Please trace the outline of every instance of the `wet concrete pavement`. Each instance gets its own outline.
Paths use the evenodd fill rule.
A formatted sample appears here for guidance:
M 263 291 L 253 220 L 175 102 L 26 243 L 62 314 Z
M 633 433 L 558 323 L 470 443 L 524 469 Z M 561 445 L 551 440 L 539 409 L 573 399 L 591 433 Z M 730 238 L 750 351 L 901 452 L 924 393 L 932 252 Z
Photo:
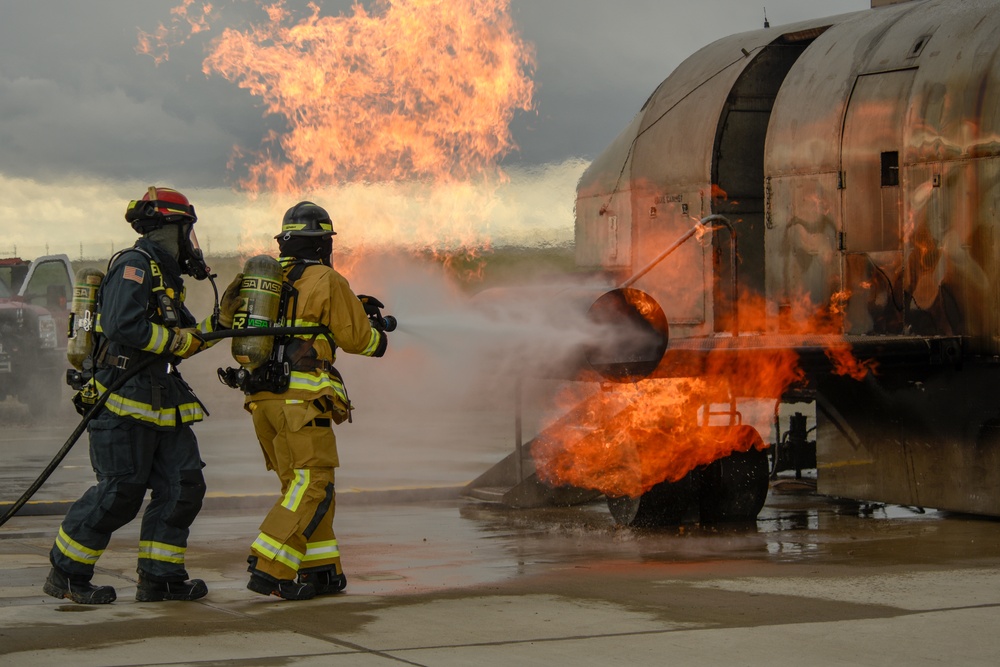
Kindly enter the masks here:
M 16 665 L 428 665 L 657 665 L 662 664 L 995 665 L 1000 604 L 1000 524 L 994 521 L 833 502 L 794 488 L 774 492 L 756 525 L 658 530 L 617 529 L 601 502 L 574 508 L 506 512 L 459 499 L 366 503 L 363 494 L 345 494 L 338 506 L 337 529 L 349 582 L 346 594 L 290 603 L 246 591 L 246 546 L 255 532 L 261 511 L 207 510 L 196 522 L 187 559 L 190 572 L 208 582 L 210 594 L 199 602 L 138 603 L 134 602 L 136 523 L 120 530 L 100 562 L 96 583 L 115 585 L 120 600 L 109 606 L 83 607 L 48 598 L 40 591 L 58 516 L 17 517 L 0 530 L 0 663 Z
M 235 409 L 221 409 L 198 428 L 211 495 L 194 526 L 186 563 L 191 574 L 208 582 L 209 596 L 197 602 L 135 603 L 136 521 L 117 532 L 99 565 L 95 583 L 115 585 L 120 599 L 110 606 L 85 607 L 46 597 L 40 588 L 48 570 L 47 553 L 65 507 L 92 482 L 84 438 L 38 494 L 39 502 L 0 528 L 0 664 L 22 665 L 435 665 L 775 665 L 994 665 L 1000 644 L 1000 521 L 816 497 L 808 486 L 786 479 L 775 485 L 757 522 L 747 525 L 641 530 L 615 527 L 602 501 L 578 507 L 514 511 L 458 498 L 458 489 L 507 453 L 511 436 L 509 410 L 462 405 L 451 414 L 411 412 L 407 440 L 401 443 L 395 418 L 366 419 L 338 429 L 343 466 L 338 473 L 337 531 L 349 584 L 345 594 L 298 603 L 256 595 L 245 588 L 247 547 L 277 490 L 273 475 L 263 470 L 247 419 Z M 31 427 L 13 421 L 1 430 L 0 502 L 15 499 L 66 437 L 72 416 Z

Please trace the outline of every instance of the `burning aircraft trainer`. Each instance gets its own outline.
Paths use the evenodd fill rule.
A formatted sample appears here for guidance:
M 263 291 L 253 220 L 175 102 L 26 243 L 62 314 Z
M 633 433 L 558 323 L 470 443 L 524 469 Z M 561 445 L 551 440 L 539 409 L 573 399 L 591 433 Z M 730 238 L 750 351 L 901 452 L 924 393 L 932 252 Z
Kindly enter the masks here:
M 500 483 L 517 484 L 498 496 L 514 506 L 537 494 L 559 499 L 605 496 L 616 521 L 630 524 L 678 522 L 695 510 L 703 521 L 752 520 L 763 506 L 772 472 L 796 457 L 816 468 L 818 491 L 829 496 L 1000 516 L 1000 354 L 1000 3 L 995 0 L 874 0 L 870 10 L 734 35 L 712 43 L 686 60 L 653 92 L 632 122 L 580 178 L 576 204 L 576 263 L 611 279 L 589 312 L 600 321 L 628 321 L 646 334 L 633 346 L 589 351 L 587 368 L 579 378 L 599 381 L 567 390 L 565 415 L 547 428 L 512 456 L 469 486 L 472 496 Z M 773 444 L 742 419 L 745 406 L 763 399 L 773 404 Z M 783 427 L 781 404 L 815 403 L 815 450 L 787 457 L 788 447 L 809 447 L 805 416 L 796 412 Z

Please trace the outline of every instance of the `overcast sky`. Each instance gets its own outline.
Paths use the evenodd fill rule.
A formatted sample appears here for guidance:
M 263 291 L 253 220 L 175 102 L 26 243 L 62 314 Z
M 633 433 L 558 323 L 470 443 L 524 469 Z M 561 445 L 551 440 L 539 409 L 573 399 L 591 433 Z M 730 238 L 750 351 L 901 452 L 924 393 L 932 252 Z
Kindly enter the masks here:
M 43 222 L 51 217 L 55 200 L 62 214 L 78 222 L 85 212 L 74 208 L 71 188 L 79 187 L 113 200 L 113 211 L 142 192 L 132 192 L 138 182 L 171 184 L 179 188 L 224 190 L 234 183 L 227 165 L 234 145 L 257 148 L 267 127 L 259 101 L 220 76 L 205 77 L 200 66 L 212 31 L 170 51 L 170 60 L 160 65 L 135 51 L 139 29 L 150 30 L 169 20 L 171 3 L 163 0 L 0 0 L 0 178 L 1 250 L 26 234 L 10 220 L 32 216 Z M 536 50 L 534 113 L 519 113 L 511 126 L 520 150 L 507 158 L 507 164 L 536 165 L 592 160 L 628 123 L 654 88 L 690 53 L 724 35 L 762 28 L 765 11 L 772 26 L 869 8 L 870 0 L 769 0 L 760 4 L 741 0 L 512 0 L 511 9 L 518 31 Z M 348 2 L 319 2 L 330 13 L 349 8 Z M 230 10 L 229 19 L 238 17 L 239 7 Z

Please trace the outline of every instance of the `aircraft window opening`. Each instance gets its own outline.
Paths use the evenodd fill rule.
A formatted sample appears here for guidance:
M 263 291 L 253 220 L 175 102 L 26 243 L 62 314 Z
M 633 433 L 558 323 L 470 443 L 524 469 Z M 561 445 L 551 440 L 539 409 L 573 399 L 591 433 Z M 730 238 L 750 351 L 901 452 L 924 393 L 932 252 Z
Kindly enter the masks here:
M 895 187 L 900 185 L 899 176 L 898 153 L 897 151 L 890 152 L 881 152 L 881 187 Z

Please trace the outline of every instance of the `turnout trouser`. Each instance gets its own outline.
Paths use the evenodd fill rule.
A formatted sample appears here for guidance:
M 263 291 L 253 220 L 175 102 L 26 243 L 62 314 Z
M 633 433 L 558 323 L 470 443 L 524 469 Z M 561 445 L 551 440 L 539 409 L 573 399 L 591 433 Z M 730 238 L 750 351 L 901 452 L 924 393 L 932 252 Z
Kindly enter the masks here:
M 97 475 L 97 484 L 88 489 L 66 514 L 50 553 L 50 559 L 53 565 L 75 578 L 89 580 L 114 531 L 130 522 L 139 513 L 147 488 L 152 490 L 150 501 L 142 517 L 137 569 L 153 581 L 182 581 L 188 578 L 185 568 L 185 555 L 190 526 L 201 508 L 205 492 L 202 462 L 194 433 L 189 425 L 165 432 L 149 428 L 133 420 L 118 418 L 105 411 L 89 425 L 91 462 Z
M 300 571 L 334 570 L 338 574 L 342 574 L 339 548 L 333 528 L 335 509 L 334 471 L 338 463 L 335 437 L 331 427 L 331 415 L 311 402 L 268 399 L 250 403 L 254 427 L 268 467 L 276 472 L 281 482 L 281 497 L 267 514 L 260 526 L 260 532 L 251 546 L 251 561 L 253 570 L 278 579 L 294 579 Z

